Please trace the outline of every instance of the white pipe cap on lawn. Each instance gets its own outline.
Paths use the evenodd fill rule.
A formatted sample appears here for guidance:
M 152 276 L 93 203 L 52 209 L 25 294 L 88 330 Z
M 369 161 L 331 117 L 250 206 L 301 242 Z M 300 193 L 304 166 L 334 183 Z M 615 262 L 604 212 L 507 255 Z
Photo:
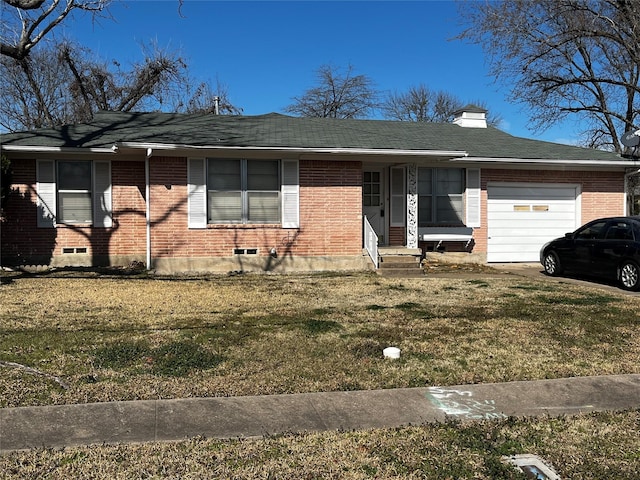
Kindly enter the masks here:
M 398 359 L 400 356 L 400 349 L 396 347 L 388 347 L 383 350 L 383 353 L 384 357 L 394 359 Z

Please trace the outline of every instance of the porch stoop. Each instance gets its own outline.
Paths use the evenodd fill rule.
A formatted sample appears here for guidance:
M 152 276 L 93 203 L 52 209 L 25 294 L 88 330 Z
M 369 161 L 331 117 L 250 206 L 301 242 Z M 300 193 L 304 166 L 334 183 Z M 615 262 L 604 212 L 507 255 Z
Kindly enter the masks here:
M 423 272 L 421 262 L 422 253 L 421 249 L 395 248 L 383 247 L 379 249 L 379 268 L 377 271 L 381 276 L 390 277 L 413 278 L 418 278 L 423 276 Z

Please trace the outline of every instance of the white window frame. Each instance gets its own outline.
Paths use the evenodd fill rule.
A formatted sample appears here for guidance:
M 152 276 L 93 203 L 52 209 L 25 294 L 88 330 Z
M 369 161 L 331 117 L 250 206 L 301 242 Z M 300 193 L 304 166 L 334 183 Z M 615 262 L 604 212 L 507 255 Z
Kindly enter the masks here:
M 281 224 L 282 220 L 281 195 L 282 197 L 282 177 L 281 172 L 282 166 L 280 160 L 264 160 L 270 162 L 276 162 L 277 166 L 276 170 L 278 175 L 277 182 L 280 187 L 276 190 L 250 190 L 248 185 L 249 181 L 249 162 L 254 160 L 245 158 L 241 159 L 222 159 L 208 158 L 206 162 L 207 176 L 205 177 L 207 180 L 206 190 L 207 194 L 207 224 L 256 224 L 258 225 Z M 240 162 L 240 189 L 219 190 L 211 189 L 208 180 L 209 164 L 223 160 L 228 160 Z M 210 199 L 210 195 L 219 192 L 236 192 L 240 194 L 240 202 L 241 214 L 239 219 L 227 219 L 223 221 L 212 221 L 209 214 L 211 206 L 209 205 Z M 249 199 L 252 193 L 277 193 L 278 218 L 271 222 L 255 221 L 250 220 L 250 208 Z
M 37 218 L 37 226 L 43 228 L 54 228 L 58 225 L 87 225 L 93 227 L 101 227 L 108 228 L 112 227 L 112 195 L 111 162 L 107 160 L 73 160 L 64 159 L 60 160 L 36 160 Z M 85 161 L 91 163 L 91 178 L 89 191 L 83 190 L 84 193 L 90 193 L 91 203 L 91 222 L 63 222 L 58 219 L 57 213 L 59 206 L 59 192 L 81 192 L 77 190 L 58 190 L 58 163 L 65 161 Z
M 58 207 L 58 223 L 71 225 L 86 224 L 92 225 L 94 220 L 94 212 L 93 203 L 94 203 L 92 186 L 93 186 L 95 176 L 93 162 L 85 160 L 58 160 L 56 163 L 56 176 L 58 187 L 56 190 L 56 203 Z M 59 188 L 61 181 L 60 167 L 64 163 L 86 163 L 89 167 L 89 189 L 63 189 Z M 89 198 L 90 205 L 89 206 L 90 218 L 82 220 L 71 220 L 62 218 L 64 212 L 62 207 L 63 203 L 62 198 L 66 194 L 80 194 Z
M 430 195 L 420 194 L 419 187 L 420 182 L 418 182 L 418 203 L 421 197 L 431 197 L 431 221 L 427 223 L 421 222 L 418 214 L 418 221 L 419 227 L 425 227 L 441 225 L 464 225 L 465 218 L 460 218 L 459 222 L 455 222 L 437 219 L 437 199 L 440 197 L 449 197 L 454 196 L 460 203 L 460 209 L 459 213 L 461 217 L 465 216 L 464 200 L 466 185 L 466 177 L 464 168 L 439 167 L 419 167 L 418 172 L 418 178 L 420 178 L 420 170 L 431 170 L 431 191 Z M 445 170 L 459 170 L 461 177 L 461 189 L 460 193 L 454 193 L 438 194 L 438 172 Z
M 187 158 L 188 228 L 193 229 L 208 229 L 207 195 L 207 173 L 206 169 L 207 159 L 203 158 Z M 299 161 L 295 159 L 280 159 L 281 169 L 281 185 L 280 189 L 281 207 L 281 220 L 280 229 L 300 229 L 300 196 L 299 173 Z

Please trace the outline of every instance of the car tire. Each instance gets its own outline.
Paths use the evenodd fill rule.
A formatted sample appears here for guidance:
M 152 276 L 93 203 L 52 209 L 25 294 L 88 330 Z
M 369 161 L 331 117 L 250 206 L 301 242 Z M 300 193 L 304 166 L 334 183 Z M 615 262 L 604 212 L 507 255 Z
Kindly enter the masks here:
M 543 258 L 543 265 L 545 273 L 550 276 L 557 276 L 561 274 L 563 270 L 561 265 L 560 260 L 556 252 L 552 250 L 546 253 Z
M 631 290 L 635 291 L 640 290 L 640 268 L 636 262 L 630 261 L 626 261 L 622 263 L 618 271 L 618 279 L 623 289 L 627 290 Z

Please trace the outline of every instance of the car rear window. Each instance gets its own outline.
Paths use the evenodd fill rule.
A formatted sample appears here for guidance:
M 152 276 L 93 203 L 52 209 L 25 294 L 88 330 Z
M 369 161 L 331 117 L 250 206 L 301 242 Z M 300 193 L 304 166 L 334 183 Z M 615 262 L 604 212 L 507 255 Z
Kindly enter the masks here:
M 607 239 L 622 240 L 633 240 L 634 238 L 632 224 L 625 222 L 615 222 L 610 224 L 607 230 L 605 238 Z

